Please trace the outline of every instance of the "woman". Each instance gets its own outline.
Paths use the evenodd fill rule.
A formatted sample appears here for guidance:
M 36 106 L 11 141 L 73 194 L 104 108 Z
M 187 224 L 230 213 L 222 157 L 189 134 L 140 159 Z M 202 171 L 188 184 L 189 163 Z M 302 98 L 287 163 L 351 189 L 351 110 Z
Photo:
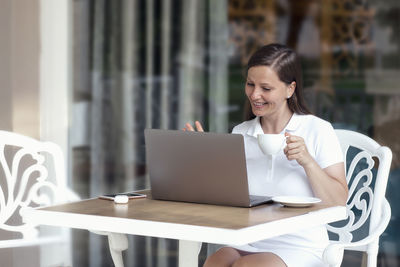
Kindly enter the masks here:
M 294 51 L 281 44 L 270 44 L 261 48 L 253 54 L 248 63 L 245 91 L 250 109 L 248 120 L 233 128 L 233 133 L 244 135 L 250 194 L 259 195 L 283 195 L 314 196 L 319 198 L 326 203 L 345 205 L 348 192 L 342 155 L 337 137 L 330 123 L 310 114 L 303 98 L 303 93 L 300 64 Z M 310 267 L 323 266 L 322 253 L 328 242 L 326 227 L 318 227 L 291 234 L 284 235 L 239 247 L 223 247 L 207 259 L 204 266 L 239 266 Z M 257 135 L 262 133 L 283 134 L 287 136 L 285 149 L 273 157 L 273 175 L 269 177 L 266 157 L 261 151 L 257 143 Z M 203 131 L 200 123 L 196 122 L 197 131 Z M 194 131 L 190 124 L 186 124 L 185 130 Z

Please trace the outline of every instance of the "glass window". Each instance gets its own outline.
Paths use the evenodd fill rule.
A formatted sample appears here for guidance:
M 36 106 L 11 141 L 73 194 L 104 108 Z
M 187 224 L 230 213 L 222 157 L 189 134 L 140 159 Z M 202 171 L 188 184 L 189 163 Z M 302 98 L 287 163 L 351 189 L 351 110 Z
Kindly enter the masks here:
M 334 127 L 354 130 L 367 134 L 383 145 L 389 146 L 394 153 L 387 194 L 392 207 L 392 221 L 380 241 L 379 262 L 387 266 L 397 266 L 399 255 L 399 206 L 400 156 L 400 44 L 399 34 L 400 1 L 331 0 L 327 1 L 285 0 L 246 1 L 242 0 L 217 1 L 209 0 L 126 0 L 120 1 L 74 0 L 74 79 L 71 138 L 73 161 L 73 188 L 82 195 L 88 197 L 149 187 L 144 150 L 143 128 L 181 129 L 186 122 L 201 121 L 207 131 L 228 132 L 243 119 L 245 68 L 248 58 L 254 50 L 265 44 L 275 42 L 284 43 L 296 50 L 301 57 L 305 91 L 308 104 L 314 114 L 333 123 Z M 130 237 L 130 248 L 126 255 L 127 266 L 176 266 L 177 241 L 150 238 Z M 110 263 L 109 253 L 99 253 L 106 249 L 103 238 L 90 236 L 90 247 L 83 243 L 87 236 L 77 234 L 74 241 L 90 254 L 89 263 L 107 267 Z M 354 257 L 346 253 L 344 266 L 354 266 Z M 76 253 L 74 260 L 78 266 L 86 258 Z

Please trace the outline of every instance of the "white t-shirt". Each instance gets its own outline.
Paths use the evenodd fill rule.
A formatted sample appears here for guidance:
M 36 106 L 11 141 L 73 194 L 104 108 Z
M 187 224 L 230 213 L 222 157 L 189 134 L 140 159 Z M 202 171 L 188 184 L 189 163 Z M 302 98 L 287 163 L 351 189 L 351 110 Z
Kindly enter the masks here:
M 272 169 L 273 175 L 267 175 L 271 170 L 268 169 L 268 157 L 263 153 L 259 147 L 257 139 L 257 134 L 264 134 L 260 124 L 260 118 L 256 117 L 255 119 L 244 122 L 234 127 L 232 133 L 242 134 L 244 138 L 247 168 L 250 194 L 255 195 L 265 195 L 270 196 L 283 195 L 314 196 L 307 177 L 303 168 L 295 160 L 289 161 L 282 150 L 273 157 Z M 293 114 L 293 115 L 286 127 L 281 133 L 287 132 L 293 135 L 299 136 L 303 138 L 309 152 L 322 169 L 329 166 L 343 161 L 343 157 L 339 142 L 333 128 L 330 123 L 312 115 L 303 115 Z
M 258 145 L 257 134 L 264 134 L 260 124 L 260 117 L 242 123 L 233 128 L 232 134 L 241 134 L 244 136 L 247 170 L 249 182 L 249 190 L 251 195 L 259 195 L 274 196 L 281 195 L 314 196 L 313 192 L 303 167 L 298 164 L 295 160 L 289 161 L 282 150 L 272 158 L 272 170 L 268 169 L 268 157 L 262 153 Z M 287 125 L 283 130 L 282 134 L 286 132 L 303 138 L 309 152 L 322 169 L 337 163 L 343 162 L 343 156 L 338 139 L 331 124 L 328 122 L 312 115 L 302 115 L 294 114 Z M 275 249 L 294 249 L 299 248 L 304 249 L 316 255 L 321 256 L 322 250 L 328 243 L 328 237 L 325 227 L 319 227 L 295 233 L 276 237 L 250 244 L 239 249 L 251 251 L 268 251 L 275 252 Z M 268 173 L 272 171 L 272 175 Z

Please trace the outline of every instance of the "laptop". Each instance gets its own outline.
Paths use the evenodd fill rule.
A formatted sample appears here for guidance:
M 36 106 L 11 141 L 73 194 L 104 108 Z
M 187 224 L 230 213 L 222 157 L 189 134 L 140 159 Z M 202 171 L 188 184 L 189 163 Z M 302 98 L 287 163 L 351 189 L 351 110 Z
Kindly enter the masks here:
M 271 197 L 261 196 L 250 196 L 249 192 L 243 136 L 239 134 L 231 134 L 192 132 L 173 130 L 145 129 L 146 156 L 152 194 L 153 199 L 190 202 L 198 203 L 244 207 L 251 207 L 271 201 Z

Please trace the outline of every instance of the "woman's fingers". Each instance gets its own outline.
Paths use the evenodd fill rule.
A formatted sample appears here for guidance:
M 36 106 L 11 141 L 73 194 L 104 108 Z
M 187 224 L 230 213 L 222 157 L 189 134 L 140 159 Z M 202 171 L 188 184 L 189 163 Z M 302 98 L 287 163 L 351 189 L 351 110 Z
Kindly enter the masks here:
M 289 150 L 286 154 L 286 156 L 288 160 L 300 160 L 302 161 L 306 159 L 308 155 L 306 154 L 304 149 L 300 148 L 301 149 L 297 149 Z
M 200 122 L 199 121 L 195 121 L 195 124 L 197 131 L 202 132 L 204 132 L 204 130 Z
M 299 136 L 291 135 L 285 132 L 285 136 L 287 136 L 287 145 L 284 150 L 284 152 L 288 160 L 296 160 L 299 164 L 303 166 L 312 160 L 312 158 L 308 151 L 303 138 Z
M 288 134 L 289 133 L 285 133 L 286 138 L 287 136 L 286 141 L 286 143 L 289 144 L 289 143 L 302 142 L 304 143 L 304 141 L 302 137 Z
M 185 129 L 188 131 L 194 131 L 194 130 L 193 126 L 189 123 L 186 123 L 185 125 Z
M 301 158 L 301 154 L 299 153 L 291 153 L 293 154 L 288 154 L 286 155 L 288 160 L 296 160 Z
M 287 152 L 293 150 L 293 149 L 297 149 L 303 146 L 304 148 L 305 146 L 303 139 L 301 137 L 293 136 L 287 136 L 286 142 L 287 144 L 284 150 L 284 153 L 287 154 Z
M 184 129 L 183 127 L 183 131 L 195 131 L 194 127 L 189 123 L 186 123 Z M 204 130 L 200 122 L 198 121 L 196 121 L 195 124 L 196 130 L 199 132 L 204 132 Z

